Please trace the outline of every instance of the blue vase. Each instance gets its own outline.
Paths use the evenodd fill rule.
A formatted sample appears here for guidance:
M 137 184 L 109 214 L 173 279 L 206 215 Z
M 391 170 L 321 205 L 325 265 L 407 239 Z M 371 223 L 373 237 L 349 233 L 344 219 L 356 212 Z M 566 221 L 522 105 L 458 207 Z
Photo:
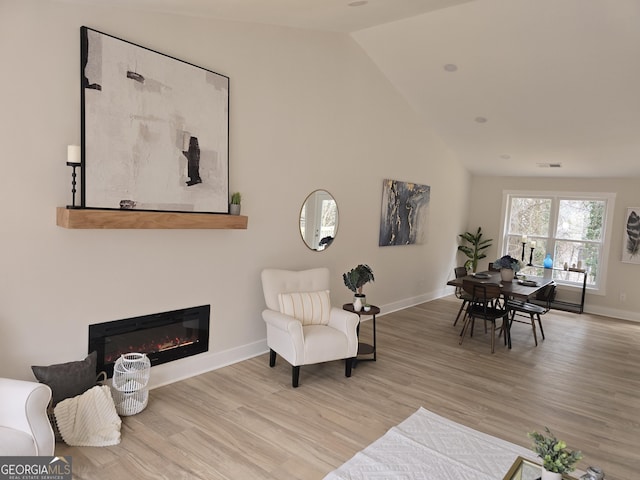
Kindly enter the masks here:
M 551 254 L 547 254 L 543 262 L 544 269 L 545 268 L 552 268 L 553 266 L 553 260 L 551 256 Z

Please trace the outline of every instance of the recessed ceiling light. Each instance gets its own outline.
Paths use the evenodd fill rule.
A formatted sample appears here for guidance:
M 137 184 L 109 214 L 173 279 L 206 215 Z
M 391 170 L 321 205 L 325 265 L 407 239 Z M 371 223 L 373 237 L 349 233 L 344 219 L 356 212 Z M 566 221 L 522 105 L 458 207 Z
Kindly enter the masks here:
M 477 123 L 485 123 L 489 120 L 487 118 L 480 116 L 479 116 L 474 119 Z
M 348 6 L 355 7 L 366 5 L 369 2 L 366 0 L 359 0 L 357 1 L 353 1 L 347 4 Z
M 454 72 L 458 70 L 458 66 L 454 64 L 445 64 L 443 68 L 445 69 L 443 70 L 450 72 Z

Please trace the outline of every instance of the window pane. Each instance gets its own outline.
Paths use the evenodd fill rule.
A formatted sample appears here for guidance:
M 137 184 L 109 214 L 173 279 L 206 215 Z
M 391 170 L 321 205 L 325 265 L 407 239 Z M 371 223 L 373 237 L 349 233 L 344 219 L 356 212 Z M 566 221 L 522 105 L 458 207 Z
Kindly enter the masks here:
M 523 246 L 521 240 L 521 236 L 509 235 L 508 240 L 507 253 L 514 258 L 521 260 L 523 260 Z M 527 251 L 525 251 L 524 260 L 524 264 L 528 263 L 528 258 Z
M 511 209 L 509 221 L 509 234 L 520 235 L 532 235 L 545 237 L 549 235 L 549 225 L 552 199 L 540 198 L 529 198 L 513 197 L 511 204 Z
M 598 265 L 597 265 L 600 252 L 600 245 L 596 244 L 570 241 L 556 241 L 556 256 L 554 259 L 554 265 L 558 268 L 562 268 L 565 263 L 570 267 L 586 269 L 589 273 L 587 283 L 592 285 L 596 283 Z
M 605 201 L 577 200 L 560 200 L 559 206 L 557 230 L 557 238 L 572 240 L 587 240 L 598 241 L 602 239 L 603 222 L 605 206 Z
M 502 250 L 517 258 L 522 259 L 522 250 L 521 235 L 528 235 L 524 256 L 524 263 L 529 264 L 529 258 L 534 266 L 542 266 L 546 254 L 552 255 L 554 268 L 553 277 L 561 284 L 568 284 L 580 287 L 585 277 L 588 286 L 598 289 L 602 288 L 604 280 L 601 274 L 603 257 L 606 253 L 604 239 L 605 217 L 610 214 L 612 194 L 606 194 L 598 199 L 586 197 L 579 198 L 571 193 L 536 192 L 529 196 L 508 194 L 508 215 L 503 239 Z M 562 270 L 566 262 L 568 268 L 580 268 L 586 270 L 586 277 L 580 273 Z M 535 249 L 530 250 L 535 241 Z M 555 224 L 549 224 L 552 219 Z

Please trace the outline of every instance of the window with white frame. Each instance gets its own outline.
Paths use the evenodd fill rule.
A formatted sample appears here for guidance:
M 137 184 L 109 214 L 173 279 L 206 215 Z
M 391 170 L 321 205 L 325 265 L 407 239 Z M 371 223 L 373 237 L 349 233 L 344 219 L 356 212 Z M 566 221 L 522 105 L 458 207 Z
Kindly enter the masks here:
M 572 285 L 582 284 L 581 280 L 563 275 L 564 267 L 582 268 L 587 271 L 587 287 L 593 290 L 604 290 L 604 281 L 609 248 L 609 239 L 615 199 L 615 194 L 607 193 L 592 194 L 551 192 L 525 192 L 512 191 L 504 193 L 504 224 L 501 241 L 501 252 L 523 260 L 525 264 L 542 265 L 546 255 L 551 254 L 554 269 L 553 276 L 557 283 Z

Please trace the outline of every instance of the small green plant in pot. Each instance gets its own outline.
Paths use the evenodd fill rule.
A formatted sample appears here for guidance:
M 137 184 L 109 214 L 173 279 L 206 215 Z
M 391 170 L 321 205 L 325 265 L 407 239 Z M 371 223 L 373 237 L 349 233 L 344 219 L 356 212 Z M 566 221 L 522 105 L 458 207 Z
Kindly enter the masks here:
M 459 245 L 457 250 L 464 253 L 468 258 L 464 265 L 467 270 L 471 270 L 474 274 L 477 270 L 478 260 L 482 259 L 486 257 L 484 251 L 491 246 L 492 239 L 482 239 L 481 227 L 478 228 L 476 233 L 467 232 L 457 235 L 464 241 L 468 242 L 471 245 Z
M 354 292 L 354 303 L 358 298 L 362 305 L 366 304 L 366 296 L 362 293 L 362 289 L 365 284 L 371 281 L 374 281 L 374 275 L 372 270 L 367 264 L 359 264 L 358 266 L 343 274 L 343 279 L 345 286 Z
M 230 213 L 234 215 L 238 215 L 240 214 L 241 204 L 241 193 L 239 192 L 234 192 L 231 197 L 230 206 Z
M 552 433 L 548 427 L 544 427 L 547 435 L 534 431 L 527 434 L 534 441 L 532 449 L 542 459 L 543 465 L 543 474 L 542 479 L 549 478 L 561 478 L 562 474 L 571 472 L 575 470 L 575 464 L 584 457 L 581 452 L 568 450 L 565 442 L 559 439 Z M 547 472 L 556 475 L 545 475 Z

